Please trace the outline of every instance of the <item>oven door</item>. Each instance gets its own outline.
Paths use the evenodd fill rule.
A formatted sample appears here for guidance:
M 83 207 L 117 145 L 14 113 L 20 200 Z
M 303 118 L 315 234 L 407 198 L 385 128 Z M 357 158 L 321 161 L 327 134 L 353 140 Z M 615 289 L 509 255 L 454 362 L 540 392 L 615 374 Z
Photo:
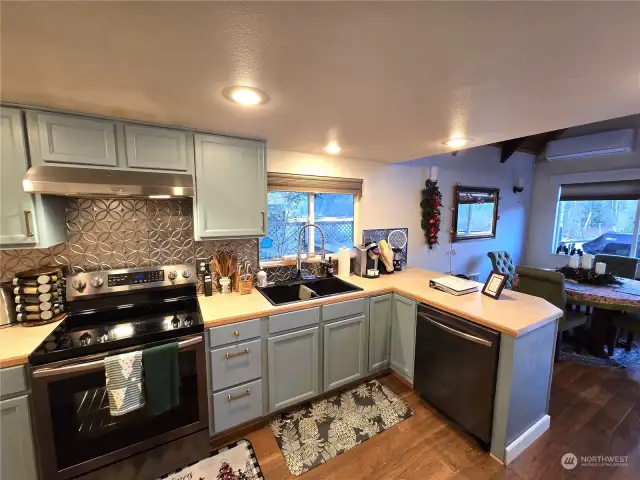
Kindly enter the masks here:
M 42 474 L 45 479 L 65 479 L 80 475 L 171 441 L 208 428 L 205 352 L 202 335 L 179 338 L 179 351 L 180 397 L 178 406 L 160 415 L 152 416 L 145 407 L 120 416 L 110 416 L 105 384 L 104 354 L 61 362 L 44 367 L 34 368 L 32 375 L 32 386 L 36 433 Z M 109 353 L 122 353 L 143 348 L 137 347 Z M 158 342 L 144 347 L 155 346 L 165 342 Z

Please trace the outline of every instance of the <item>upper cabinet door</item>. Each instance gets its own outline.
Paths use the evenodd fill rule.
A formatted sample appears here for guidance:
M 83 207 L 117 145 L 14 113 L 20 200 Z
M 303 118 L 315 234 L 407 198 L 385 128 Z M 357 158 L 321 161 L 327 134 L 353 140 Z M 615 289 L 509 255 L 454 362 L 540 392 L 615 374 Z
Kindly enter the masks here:
M 30 194 L 23 192 L 22 181 L 28 168 L 25 141 L 23 131 L 20 111 L 12 108 L 0 108 L 0 115 L 1 121 L 0 132 L 1 138 L 0 149 L 0 246 L 12 245 L 16 247 L 23 246 L 34 246 L 37 242 L 37 236 L 32 212 L 34 211 L 33 198 Z
M 186 132 L 161 128 L 132 125 L 125 125 L 126 150 L 128 167 L 155 170 L 192 171 L 189 165 L 193 163 L 192 144 L 192 134 Z
M 195 135 L 196 185 L 197 189 L 195 206 L 196 212 L 196 224 L 195 233 L 197 239 L 248 236 L 264 236 L 267 227 L 266 219 L 267 188 L 265 142 L 209 135 Z
M 118 164 L 116 142 L 116 122 L 65 115 L 36 112 L 27 112 L 27 123 L 33 164 L 57 163 L 116 167 Z

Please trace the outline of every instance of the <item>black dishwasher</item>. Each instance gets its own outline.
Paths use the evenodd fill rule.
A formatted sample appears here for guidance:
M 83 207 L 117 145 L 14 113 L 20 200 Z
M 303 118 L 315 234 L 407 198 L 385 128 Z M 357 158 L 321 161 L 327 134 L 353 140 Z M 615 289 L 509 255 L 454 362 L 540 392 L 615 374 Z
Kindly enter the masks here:
M 494 402 L 498 363 L 500 336 L 497 332 L 422 304 L 418 308 L 417 319 L 414 376 L 414 390 L 435 408 L 488 446 L 491 440 Z

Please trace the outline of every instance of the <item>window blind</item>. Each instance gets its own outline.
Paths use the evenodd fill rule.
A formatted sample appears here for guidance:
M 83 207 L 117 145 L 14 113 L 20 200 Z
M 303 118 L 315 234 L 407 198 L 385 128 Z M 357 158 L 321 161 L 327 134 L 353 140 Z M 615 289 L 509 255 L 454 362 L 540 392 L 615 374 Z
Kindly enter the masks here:
M 576 184 L 571 184 L 561 185 L 561 190 L 560 201 L 566 201 L 589 200 L 635 200 L 640 199 L 640 180 L 629 180 L 625 181 L 599 182 Z
M 268 172 L 267 176 L 268 184 L 268 190 L 281 191 L 311 192 L 314 193 L 332 193 L 343 194 L 362 195 L 362 189 L 363 179 L 318 176 L 289 174 L 284 173 Z

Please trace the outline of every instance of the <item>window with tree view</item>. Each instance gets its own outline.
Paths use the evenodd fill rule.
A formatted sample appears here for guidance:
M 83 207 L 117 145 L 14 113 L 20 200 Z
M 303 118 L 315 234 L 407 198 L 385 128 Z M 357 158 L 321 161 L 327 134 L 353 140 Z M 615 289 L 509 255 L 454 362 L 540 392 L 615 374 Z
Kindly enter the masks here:
M 269 261 L 296 255 L 298 243 L 298 233 L 301 227 L 308 223 L 314 223 L 322 228 L 325 234 L 325 253 L 336 253 L 340 247 L 352 247 L 354 234 L 354 195 L 348 194 L 322 193 L 311 193 L 280 191 L 268 191 L 268 235 L 260 241 L 260 260 Z M 321 253 L 321 235 L 317 229 L 305 229 L 302 236 L 301 253 Z
M 637 239 L 638 207 L 638 200 L 624 199 L 600 200 L 590 199 L 588 200 L 563 200 L 559 201 L 556 229 L 556 252 L 561 247 L 567 246 L 569 250 L 573 248 L 580 249 L 589 254 L 606 254 L 628 256 L 640 256 Z

